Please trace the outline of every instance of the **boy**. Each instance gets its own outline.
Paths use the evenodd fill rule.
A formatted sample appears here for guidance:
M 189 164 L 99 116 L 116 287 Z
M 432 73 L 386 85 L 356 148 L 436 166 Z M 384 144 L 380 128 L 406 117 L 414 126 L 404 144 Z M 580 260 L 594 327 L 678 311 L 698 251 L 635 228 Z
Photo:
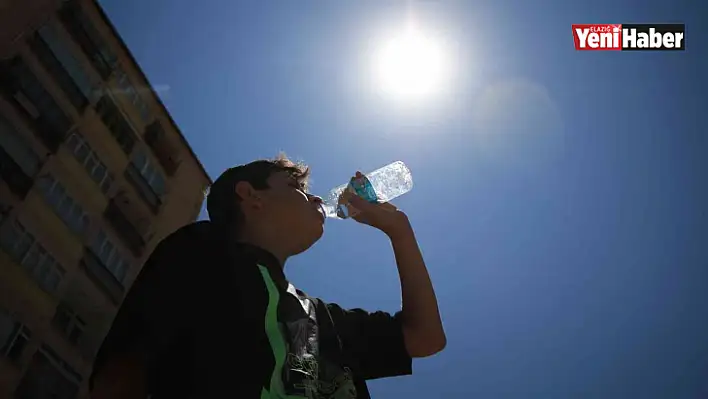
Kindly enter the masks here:
M 282 271 L 288 257 L 304 252 L 322 236 L 325 219 L 320 198 L 306 193 L 309 169 L 282 157 L 275 160 L 262 160 L 229 169 L 214 182 L 206 199 L 210 220 L 187 225 L 163 240 L 152 254 L 126 298 L 96 358 L 91 383 L 93 398 L 196 398 L 330 398 L 343 399 L 370 398 L 364 380 L 412 374 L 411 358 L 431 356 L 444 348 L 446 341 L 433 288 L 407 216 L 390 204 L 372 204 L 353 196 L 346 199 L 359 212 L 354 219 L 384 232 L 391 240 L 401 281 L 402 310 L 394 315 L 383 312 L 370 313 L 360 309 L 347 310 L 308 296 L 291 285 Z

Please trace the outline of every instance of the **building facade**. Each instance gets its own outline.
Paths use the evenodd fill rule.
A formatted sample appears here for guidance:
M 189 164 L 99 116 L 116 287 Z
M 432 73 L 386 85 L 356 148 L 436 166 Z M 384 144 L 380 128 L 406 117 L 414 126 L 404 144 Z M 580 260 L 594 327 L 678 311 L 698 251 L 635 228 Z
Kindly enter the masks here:
M 95 0 L 0 0 L 0 398 L 87 398 L 87 381 L 94 357 L 123 298 L 156 244 L 169 233 L 198 217 L 210 179 L 121 39 Z

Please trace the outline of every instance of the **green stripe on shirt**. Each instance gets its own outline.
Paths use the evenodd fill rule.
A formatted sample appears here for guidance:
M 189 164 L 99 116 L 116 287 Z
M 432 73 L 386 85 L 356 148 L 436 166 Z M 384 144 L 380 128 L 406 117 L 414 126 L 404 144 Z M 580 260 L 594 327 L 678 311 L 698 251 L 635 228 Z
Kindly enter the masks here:
M 275 360 L 275 364 L 271 378 L 270 386 L 270 390 L 263 389 L 261 393 L 261 399 L 307 399 L 301 396 L 291 396 L 285 394 L 282 378 L 283 372 L 282 372 L 286 357 L 286 344 L 278 325 L 278 308 L 280 297 L 280 293 L 275 283 L 272 279 L 266 267 L 258 265 L 262 277 L 268 292 L 268 304 L 265 315 L 265 329 Z

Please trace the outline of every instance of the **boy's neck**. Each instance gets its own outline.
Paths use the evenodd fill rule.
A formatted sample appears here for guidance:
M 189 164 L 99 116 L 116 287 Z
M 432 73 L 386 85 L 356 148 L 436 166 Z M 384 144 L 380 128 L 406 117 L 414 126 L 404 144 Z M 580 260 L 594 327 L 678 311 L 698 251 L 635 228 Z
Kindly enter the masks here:
M 276 243 L 280 240 L 275 240 L 262 234 L 258 234 L 252 231 L 244 231 L 237 237 L 237 242 L 252 245 L 260 248 L 268 252 L 274 256 L 279 263 L 280 267 L 284 269 L 285 263 L 288 257 L 288 251 L 283 248 L 280 248 Z

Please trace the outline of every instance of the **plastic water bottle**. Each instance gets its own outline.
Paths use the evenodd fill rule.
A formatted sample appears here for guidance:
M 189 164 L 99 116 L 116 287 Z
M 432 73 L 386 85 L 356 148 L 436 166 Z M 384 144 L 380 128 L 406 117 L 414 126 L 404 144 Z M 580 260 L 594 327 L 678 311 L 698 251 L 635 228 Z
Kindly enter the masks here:
M 411 173 L 407 166 L 401 161 L 397 161 L 364 175 L 358 179 L 353 177 L 348 184 L 341 185 L 331 190 L 323 199 L 323 209 L 327 217 L 345 219 L 354 215 L 347 206 L 341 199 L 342 194 L 346 191 L 350 192 L 363 198 L 372 203 L 383 203 L 388 202 L 406 193 L 411 190 L 413 186 L 413 182 Z

